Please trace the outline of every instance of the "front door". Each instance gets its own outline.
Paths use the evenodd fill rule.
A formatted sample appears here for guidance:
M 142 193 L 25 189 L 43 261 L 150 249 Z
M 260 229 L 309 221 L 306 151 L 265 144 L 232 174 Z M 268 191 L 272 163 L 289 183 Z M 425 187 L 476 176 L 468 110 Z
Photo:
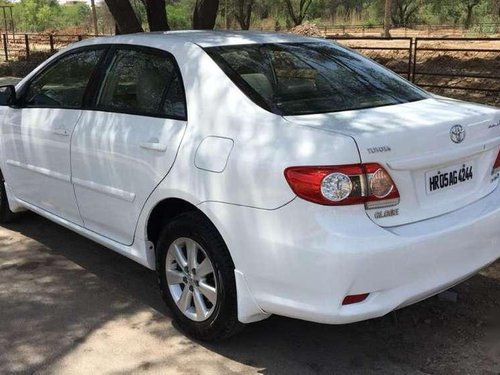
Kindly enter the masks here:
M 98 87 L 93 109 L 84 111 L 73 136 L 71 157 L 74 187 L 79 208 L 86 228 L 123 244 L 132 244 L 138 218 L 147 198 L 168 172 L 173 163 L 186 126 L 185 96 L 180 73 L 173 56 L 163 51 L 141 47 L 114 47 L 107 59 L 107 68 L 99 79 L 103 83 Z
M 52 62 L 31 80 L 21 89 L 22 95 L 19 108 L 7 108 L 2 129 L 1 139 L 9 185 L 17 198 L 77 224 L 82 225 L 71 180 L 70 155 L 71 136 L 82 113 L 81 109 L 87 85 L 104 50 L 91 49 L 67 54 Z

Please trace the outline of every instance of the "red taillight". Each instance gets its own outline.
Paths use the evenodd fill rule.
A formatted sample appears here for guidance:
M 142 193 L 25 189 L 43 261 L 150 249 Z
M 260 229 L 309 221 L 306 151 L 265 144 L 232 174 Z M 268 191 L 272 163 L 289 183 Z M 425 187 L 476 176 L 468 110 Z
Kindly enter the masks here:
M 362 302 L 362 301 L 366 300 L 369 295 L 368 293 L 364 293 L 366 294 L 350 295 L 346 296 L 343 301 L 342 304 L 343 305 L 348 305 Z
M 392 179 L 382 166 L 375 163 L 359 164 L 352 165 L 307 167 L 290 167 L 285 170 L 285 178 L 296 195 L 306 200 L 323 205 L 351 205 L 364 203 L 368 206 L 383 207 L 399 203 L 399 193 Z
M 493 169 L 493 173 L 500 172 L 500 151 L 495 162 Z

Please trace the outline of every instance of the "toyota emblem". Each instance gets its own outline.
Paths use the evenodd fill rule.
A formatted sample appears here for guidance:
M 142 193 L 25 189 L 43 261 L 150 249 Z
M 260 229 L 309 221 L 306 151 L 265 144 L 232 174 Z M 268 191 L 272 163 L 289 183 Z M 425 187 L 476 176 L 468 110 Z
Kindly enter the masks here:
M 463 141 L 465 138 L 466 132 L 463 126 L 459 125 L 455 125 L 451 128 L 450 133 L 450 137 L 453 142 L 458 144 L 459 143 L 463 142 Z

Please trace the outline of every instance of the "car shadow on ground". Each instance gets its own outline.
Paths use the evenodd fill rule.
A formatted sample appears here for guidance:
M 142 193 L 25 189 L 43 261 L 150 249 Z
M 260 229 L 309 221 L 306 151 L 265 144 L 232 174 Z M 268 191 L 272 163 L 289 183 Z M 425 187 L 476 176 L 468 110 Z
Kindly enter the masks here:
M 454 288 L 447 298 L 433 298 L 378 319 L 342 326 L 330 326 L 277 317 L 250 325 L 239 335 L 221 343 L 197 343 L 210 351 L 266 374 L 371 373 L 397 374 L 424 373 L 468 373 L 473 374 L 500 373 L 500 357 L 496 351 L 499 337 L 495 319 L 500 316 L 500 263 L 497 262 L 481 274 Z M 24 214 L 22 219 L 6 228 L 36 241 L 44 246 L 36 249 L 41 259 L 17 265 L 16 287 L 0 298 L 0 308 L 10 312 L 8 322 L 0 323 L 2 330 L 17 331 L 2 338 L 11 345 L 45 345 L 54 347 L 45 364 L 60 359 L 87 336 L 92 329 L 116 317 L 135 313 L 141 309 L 139 305 L 145 305 L 157 311 L 156 319 L 170 321 L 172 313 L 164 306 L 157 289 L 155 273 L 134 262 L 34 214 Z M 50 302 L 58 306 L 54 313 L 58 320 L 57 332 L 50 331 L 54 321 L 45 327 L 46 332 L 40 336 L 28 335 L 30 327 L 16 327 L 16 317 L 32 317 L 28 321 L 38 330 L 50 316 L 36 317 Z M 37 276 L 46 286 L 42 296 L 30 292 L 18 293 L 24 280 L 23 274 L 37 267 L 36 262 L 48 266 L 46 272 Z M 152 332 L 165 339 L 178 334 L 165 325 Z M 93 303 L 82 311 L 86 297 L 90 298 L 102 293 L 102 305 Z M 46 294 L 58 276 L 66 287 Z M 7 259 L 0 264 L 0 274 L 9 275 L 9 262 L 16 263 Z M 66 259 L 79 266 L 78 270 L 68 267 Z M 96 281 L 105 285 L 104 289 L 94 285 Z M 52 299 L 48 303 L 37 298 Z M 186 340 L 183 345 L 195 345 Z M 15 355 L 22 356 L 19 348 Z M 140 367 L 129 371 L 141 371 Z M 218 373 L 229 371 L 229 367 Z

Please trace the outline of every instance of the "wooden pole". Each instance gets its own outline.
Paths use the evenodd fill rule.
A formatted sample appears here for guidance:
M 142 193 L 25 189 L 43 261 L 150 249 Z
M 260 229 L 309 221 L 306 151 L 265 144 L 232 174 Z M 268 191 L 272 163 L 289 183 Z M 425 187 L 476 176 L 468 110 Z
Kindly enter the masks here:
M 5 34 L 7 37 L 8 33 L 8 25 L 7 21 L 6 12 L 5 6 L 2 6 L 3 14 L 5 29 Z
M 13 6 L 9 7 L 10 12 L 10 16 L 12 28 L 12 33 L 13 39 L 15 42 L 15 24 L 13 14 L 13 7 L 11 7 Z
M 93 19 L 94 32 L 95 36 L 98 36 L 98 28 L 97 15 L 95 3 L 95 0 L 91 0 L 92 19 Z
M 7 39 L 6 34 L 3 34 L 3 43 L 4 49 L 5 61 L 7 61 L 9 60 L 8 51 Z
M 384 27 L 384 36 L 385 38 L 389 38 L 391 37 L 390 33 L 391 25 L 392 2 L 392 0 L 386 0 L 385 3 Z

